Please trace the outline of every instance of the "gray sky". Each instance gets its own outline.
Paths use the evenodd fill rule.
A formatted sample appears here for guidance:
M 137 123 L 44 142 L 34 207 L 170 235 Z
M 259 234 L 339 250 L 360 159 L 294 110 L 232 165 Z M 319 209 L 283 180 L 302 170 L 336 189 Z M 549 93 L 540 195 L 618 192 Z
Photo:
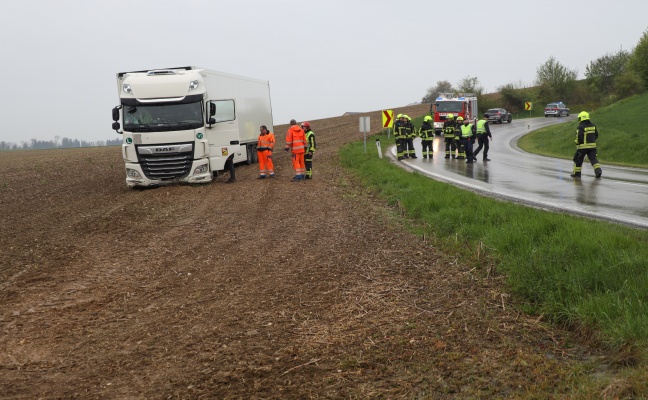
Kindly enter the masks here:
M 302 121 L 339 116 L 348 111 L 370 111 L 393 108 L 420 101 L 428 88 L 445 79 L 454 85 L 465 77 L 476 76 L 487 93 L 506 83 L 533 84 L 537 68 L 552 56 L 565 66 L 577 70 L 581 79 L 588 63 L 608 53 L 633 49 L 648 26 L 648 0 L 483 1 L 465 0 L 461 2 L 361 0 L 294 1 L 286 0 L 129 0 L 0 0 L 1 109 L 0 140 L 18 143 L 33 139 L 50 140 L 56 136 L 93 141 L 120 138 L 111 128 L 111 109 L 118 104 L 115 76 L 117 72 L 191 65 L 270 81 L 274 125 L 285 124 L 292 118 Z

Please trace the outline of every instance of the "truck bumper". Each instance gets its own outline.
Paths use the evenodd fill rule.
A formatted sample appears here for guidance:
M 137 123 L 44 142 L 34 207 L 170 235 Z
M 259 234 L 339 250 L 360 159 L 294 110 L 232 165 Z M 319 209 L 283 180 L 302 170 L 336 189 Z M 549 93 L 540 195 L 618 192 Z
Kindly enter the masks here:
M 140 164 L 134 163 L 125 163 L 126 173 L 126 183 L 128 187 L 151 187 L 167 185 L 178 183 L 187 183 L 191 184 L 200 183 L 208 183 L 212 181 L 212 174 L 208 164 L 205 159 L 193 161 L 190 175 L 182 178 L 161 180 L 159 179 L 150 179 L 146 177 L 141 168 Z M 198 167 L 203 167 L 204 173 L 203 171 L 197 172 Z

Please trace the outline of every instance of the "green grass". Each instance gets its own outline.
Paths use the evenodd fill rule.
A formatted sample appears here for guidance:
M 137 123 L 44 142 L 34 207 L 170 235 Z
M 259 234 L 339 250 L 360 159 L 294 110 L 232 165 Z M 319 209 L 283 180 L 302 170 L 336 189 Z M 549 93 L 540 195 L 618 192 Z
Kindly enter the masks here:
M 606 163 L 633 167 L 648 168 L 648 103 L 648 93 L 631 97 L 595 111 L 587 110 L 590 114 L 592 122 L 597 125 L 599 132 L 599 137 L 597 141 L 598 157 L 604 169 Z M 523 150 L 533 153 L 565 159 L 572 159 L 575 151 L 574 141 L 578 122 L 573 121 L 544 128 L 526 135 L 519 140 L 518 144 Z M 577 114 L 581 111 L 571 110 L 573 114 Z
M 648 352 L 644 354 L 648 340 L 648 232 L 580 217 L 537 210 L 484 197 L 403 169 L 384 159 L 379 159 L 375 151 L 364 154 L 362 142 L 343 147 L 340 154 L 342 164 L 354 173 L 364 186 L 381 195 L 390 204 L 398 207 L 411 223 L 408 228 L 435 241 L 434 246 L 443 251 L 461 253 L 463 261 L 483 270 L 495 266 L 496 271 L 507 276 L 510 289 L 521 301 L 526 312 L 545 316 L 555 323 L 595 333 L 595 337 L 612 349 L 631 348 L 636 357 L 648 361 Z M 385 153 L 393 141 L 379 135 Z

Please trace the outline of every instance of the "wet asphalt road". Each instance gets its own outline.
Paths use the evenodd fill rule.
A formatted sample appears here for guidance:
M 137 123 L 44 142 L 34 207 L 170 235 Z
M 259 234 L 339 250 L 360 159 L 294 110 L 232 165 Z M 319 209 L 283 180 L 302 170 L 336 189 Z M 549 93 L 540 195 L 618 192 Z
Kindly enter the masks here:
M 466 164 L 465 160 L 445 159 L 443 136 L 436 136 L 434 143 L 434 159 L 422 159 L 420 139 L 414 139 L 418 158 L 399 161 L 402 165 L 441 181 L 445 181 L 483 194 L 540 208 L 562 211 L 624 224 L 643 229 L 648 229 L 648 170 L 609 166 L 605 164 L 604 149 L 599 148 L 599 161 L 602 165 L 603 175 L 601 179 L 595 179 L 592 167 L 587 158 L 583 165 L 582 178 L 576 179 L 570 177 L 573 167 L 573 161 L 540 156 L 527 153 L 516 147 L 517 140 L 526 133 L 545 126 L 566 121 L 575 121 L 575 116 L 557 118 L 553 117 L 515 120 L 510 124 L 489 124 L 493 136 L 488 156 L 492 161 L 483 162 L 481 152 L 475 164 Z M 393 145 L 389 155 L 396 160 L 396 149 Z M 573 141 L 572 136 L 565 140 Z

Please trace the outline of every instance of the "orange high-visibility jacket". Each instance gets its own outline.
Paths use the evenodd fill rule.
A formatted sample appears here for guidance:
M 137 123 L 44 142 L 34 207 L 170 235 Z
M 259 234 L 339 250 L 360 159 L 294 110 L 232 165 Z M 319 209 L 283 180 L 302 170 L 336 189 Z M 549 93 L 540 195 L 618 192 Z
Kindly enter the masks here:
M 264 135 L 260 135 L 258 139 L 257 150 L 260 151 L 269 150 L 273 150 L 275 145 L 275 137 L 273 133 L 272 132 L 268 132 L 268 133 Z
M 286 146 L 291 148 L 293 154 L 305 153 L 305 133 L 300 127 L 296 125 L 292 125 L 288 130 L 286 136 Z

